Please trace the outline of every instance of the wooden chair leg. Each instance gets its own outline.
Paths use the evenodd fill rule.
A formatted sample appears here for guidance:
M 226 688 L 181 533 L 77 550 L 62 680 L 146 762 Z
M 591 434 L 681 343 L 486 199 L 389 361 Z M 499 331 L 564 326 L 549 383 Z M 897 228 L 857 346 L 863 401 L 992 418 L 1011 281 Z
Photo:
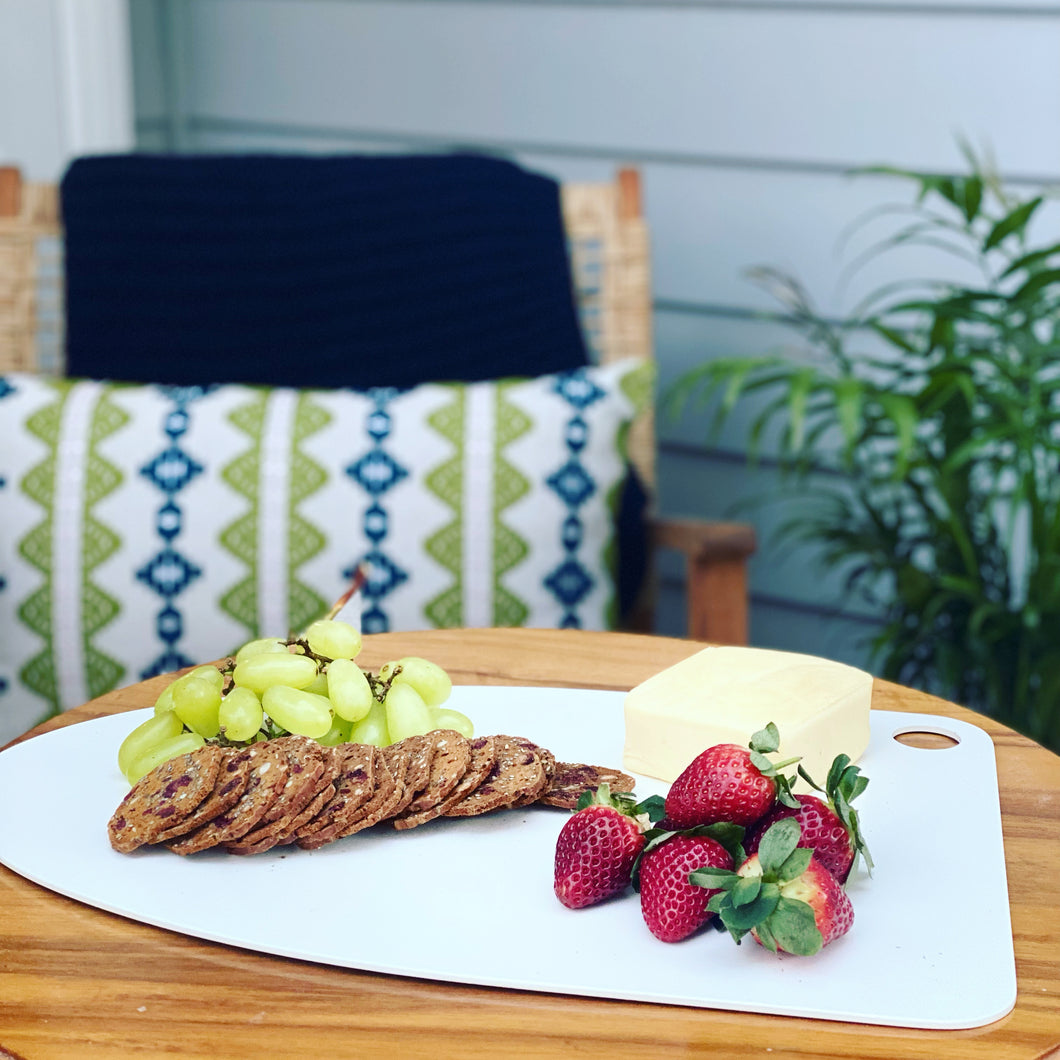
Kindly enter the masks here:
M 655 516 L 652 522 L 652 539 L 654 547 L 675 549 L 684 556 L 686 564 L 687 600 L 687 637 L 727 645 L 744 646 L 748 643 L 749 627 L 748 581 L 747 564 L 756 547 L 754 528 L 748 524 L 696 519 Z
M 748 593 L 746 561 L 742 556 L 726 559 L 715 558 L 705 562 L 690 558 L 688 562 L 687 580 L 688 598 L 688 635 L 690 639 L 741 646 L 748 644 Z

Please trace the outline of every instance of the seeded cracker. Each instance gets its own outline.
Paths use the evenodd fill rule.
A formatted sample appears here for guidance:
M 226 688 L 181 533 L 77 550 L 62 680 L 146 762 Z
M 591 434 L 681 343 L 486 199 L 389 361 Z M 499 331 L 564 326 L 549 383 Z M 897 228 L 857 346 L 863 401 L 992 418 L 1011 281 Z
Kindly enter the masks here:
M 380 750 L 380 761 L 376 763 L 376 772 L 377 784 L 375 794 L 358 812 L 342 833 L 342 838 L 371 827 L 390 816 L 402 796 L 403 788 L 394 778 L 391 772 L 387 756 Z
M 496 760 L 494 738 L 490 736 L 475 737 L 470 741 L 471 757 L 468 767 L 460 781 L 448 796 L 441 802 L 430 808 L 415 814 L 402 816 L 394 820 L 395 827 L 400 830 L 407 830 L 416 827 L 445 814 L 484 782 L 489 775 Z
M 409 737 L 389 746 L 385 751 L 389 758 L 399 756 L 405 759 L 404 790 L 401 799 L 392 811 L 392 815 L 399 815 L 417 795 L 424 791 L 429 783 L 431 758 L 433 753 L 433 745 L 423 736 Z
M 573 809 L 582 793 L 606 781 L 614 791 L 633 791 L 634 778 L 617 769 L 576 763 L 557 763 L 552 752 L 521 736 L 482 736 L 469 740 L 453 730 L 437 730 L 425 736 L 411 737 L 382 749 L 353 743 L 327 748 L 306 737 L 284 736 L 240 749 L 208 745 L 160 766 L 130 790 L 107 826 L 114 849 L 127 853 L 146 843 L 161 843 L 183 855 L 217 845 L 235 854 L 254 854 L 294 842 L 311 850 L 389 819 L 398 830 L 408 830 L 441 816 L 462 817 L 538 803 Z
M 521 745 L 538 759 L 545 774 L 545 782 L 539 789 L 532 790 L 512 803 L 512 807 L 521 807 L 538 802 L 542 794 L 547 790 L 556 769 L 556 759 L 552 752 L 523 737 L 511 738 Z
M 350 821 L 358 808 L 372 796 L 375 787 L 374 774 L 375 752 L 379 750 L 370 745 L 346 744 L 334 749 L 340 756 L 340 769 L 335 781 L 335 794 L 316 816 L 295 833 L 294 840 L 303 846 L 303 840 L 311 840 L 313 834 L 324 829 L 334 830 L 335 835 Z
M 289 771 L 286 754 L 267 740 L 247 748 L 246 753 L 252 756 L 253 762 L 249 783 L 240 800 L 228 811 L 216 817 L 193 832 L 169 842 L 167 846 L 178 854 L 187 855 L 238 839 L 257 824 L 279 796 L 286 782 Z
M 286 845 L 294 842 L 298 831 L 305 825 L 316 818 L 324 806 L 328 804 L 335 795 L 336 788 L 334 779 L 326 779 L 325 783 L 306 806 L 291 822 L 285 830 L 276 837 L 275 845 Z M 326 768 L 333 769 L 331 764 Z
M 288 757 L 289 775 L 283 791 L 260 823 L 238 840 L 225 844 L 226 851 L 237 854 L 261 853 L 279 844 L 290 831 L 295 820 L 327 783 L 330 787 L 329 799 L 335 788 L 325 776 L 325 749 L 315 741 L 301 736 L 278 737 L 274 742 Z M 317 807 L 313 815 L 322 807 L 324 800 Z
M 402 752 L 395 743 L 382 748 L 388 769 L 394 779 L 396 790 L 395 802 L 388 815 L 389 816 L 397 812 L 407 804 L 406 793 L 408 786 L 409 755 Z
M 486 780 L 446 812 L 447 817 L 468 817 L 511 806 L 525 797 L 532 801 L 545 788 L 547 777 L 541 758 L 526 746 L 527 742 L 524 738 L 496 735 L 494 739 L 496 760 Z
M 469 741 L 461 734 L 453 730 L 434 730 L 424 737 L 431 743 L 430 771 L 425 788 L 411 800 L 405 812 L 410 815 L 429 809 L 446 798 L 456 786 L 468 768 L 472 754 Z
M 159 766 L 138 781 L 124 798 L 108 823 L 108 833 L 113 850 L 128 853 L 145 844 L 154 842 L 159 834 L 190 815 L 213 791 L 220 766 L 224 756 L 220 748 L 208 745 L 196 751 L 181 755 Z
M 299 847 L 306 850 L 316 849 L 353 832 L 366 815 L 374 813 L 383 805 L 394 802 L 397 788 L 386 764 L 385 756 L 379 748 L 371 747 L 368 752 L 371 761 L 368 773 L 371 779 L 368 798 L 351 804 L 351 808 L 344 813 L 336 814 L 330 823 L 297 840 Z
M 544 804 L 565 809 L 575 809 L 580 797 L 586 790 L 596 790 L 601 784 L 606 782 L 612 792 L 633 792 L 636 783 L 633 777 L 617 769 L 576 763 L 561 762 L 557 764 L 555 775 L 539 801 Z
M 181 822 L 163 831 L 156 837 L 155 842 L 165 842 L 186 834 L 207 823 L 234 806 L 244 793 L 248 785 L 254 759 L 245 751 L 226 747 L 213 791 L 196 810 Z

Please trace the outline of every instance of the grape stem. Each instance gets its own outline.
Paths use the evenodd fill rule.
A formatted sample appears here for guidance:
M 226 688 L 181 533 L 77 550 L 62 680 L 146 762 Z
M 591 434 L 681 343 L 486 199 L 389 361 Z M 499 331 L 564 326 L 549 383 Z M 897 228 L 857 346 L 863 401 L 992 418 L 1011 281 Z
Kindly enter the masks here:
M 364 562 L 358 564 L 348 589 L 339 598 L 333 605 L 325 617 L 326 620 L 333 620 L 349 601 L 363 586 L 367 580 L 367 568 Z
M 333 660 L 328 657 L 315 652 L 309 647 L 308 639 L 296 637 L 290 637 L 286 643 L 288 648 L 295 647 L 300 649 L 300 653 L 311 659 L 317 663 L 319 669 L 324 669 L 328 663 Z

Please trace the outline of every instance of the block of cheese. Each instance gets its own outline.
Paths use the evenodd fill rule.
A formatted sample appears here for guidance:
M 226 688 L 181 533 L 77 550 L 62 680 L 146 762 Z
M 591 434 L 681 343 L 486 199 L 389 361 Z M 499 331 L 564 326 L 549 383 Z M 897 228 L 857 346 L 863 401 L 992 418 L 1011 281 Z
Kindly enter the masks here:
M 800 756 L 806 770 L 822 787 L 833 758 L 843 752 L 856 762 L 868 746 L 872 675 L 851 666 L 808 655 L 772 650 L 718 646 L 705 649 L 647 679 L 628 693 L 624 703 L 625 723 L 624 766 L 628 771 L 672 782 L 701 751 L 720 742 L 747 745 L 753 733 L 774 721 L 780 733 L 780 758 Z

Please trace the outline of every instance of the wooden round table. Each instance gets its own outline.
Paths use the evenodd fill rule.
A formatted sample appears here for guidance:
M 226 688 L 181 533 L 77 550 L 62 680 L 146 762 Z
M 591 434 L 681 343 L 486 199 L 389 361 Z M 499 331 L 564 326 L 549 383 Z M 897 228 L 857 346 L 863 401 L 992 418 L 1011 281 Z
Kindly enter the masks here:
M 879 709 L 946 715 L 977 724 L 991 735 L 996 751 L 1018 980 L 1017 1004 L 1011 1014 L 981 1029 L 954 1031 L 925 1031 L 479 988 L 364 973 L 261 955 L 156 929 L 65 899 L 0 866 L 0 1053 L 34 1060 L 182 1056 L 221 1058 L 272 1057 L 545 1058 L 784 1057 L 921 1058 L 957 1060 L 1060 1057 L 1060 758 L 989 719 L 922 693 L 877 680 L 872 704 Z M 424 655 L 446 668 L 457 684 L 539 685 L 624 690 L 703 646 L 692 641 L 631 635 L 533 630 L 478 630 L 390 634 L 368 637 L 359 662 L 370 669 L 404 654 Z M 38 728 L 24 737 L 103 715 L 150 705 L 170 678 L 161 677 L 101 697 Z

